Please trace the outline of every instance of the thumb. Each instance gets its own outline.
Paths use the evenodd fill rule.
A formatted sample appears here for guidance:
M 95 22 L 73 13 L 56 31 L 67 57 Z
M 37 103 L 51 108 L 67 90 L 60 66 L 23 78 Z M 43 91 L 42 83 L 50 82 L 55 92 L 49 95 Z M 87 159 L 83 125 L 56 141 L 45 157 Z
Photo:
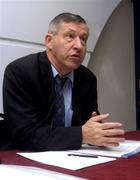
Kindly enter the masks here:
M 97 112 L 93 111 L 91 115 L 91 117 L 93 117 L 97 116 Z

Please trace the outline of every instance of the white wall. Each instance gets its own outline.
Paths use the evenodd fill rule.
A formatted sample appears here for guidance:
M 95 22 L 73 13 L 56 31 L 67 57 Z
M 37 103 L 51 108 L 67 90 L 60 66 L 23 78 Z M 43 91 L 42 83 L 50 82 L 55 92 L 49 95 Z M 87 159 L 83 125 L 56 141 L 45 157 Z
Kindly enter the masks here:
M 75 13 L 79 14 L 84 17 L 89 25 L 90 29 L 90 35 L 88 43 L 88 48 L 85 60 L 83 65 L 88 65 L 88 61 L 103 28 L 110 15 L 114 9 L 118 4 L 121 0 L 0 0 L 0 112 L 3 111 L 2 104 L 2 89 L 3 73 L 6 65 L 10 62 L 17 58 L 30 53 L 33 52 L 39 51 L 44 49 L 44 37 L 48 28 L 48 24 L 53 17 L 58 14 L 62 12 L 66 12 L 66 11 Z
M 111 120 L 119 121 L 123 123 L 126 130 L 136 130 L 136 116 L 135 93 L 135 79 L 134 48 L 133 11 L 133 5 L 130 0 L 123 0 L 115 10 L 105 26 L 98 41 L 94 50 L 93 55 L 91 59 L 89 64 L 89 68 L 96 74 L 98 81 L 98 88 L 99 108 L 101 112 L 109 112 L 111 116 Z
M 26 41 L 33 42 L 44 43 L 44 35 L 48 28 L 48 24 L 53 17 L 59 13 L 68 11 L 79 14 L 85 18 L 89 25 L 91 33 L 88 43 L 88 51 L 92 51 L 95 44 L 99 36 L 102 29 L 108 18 L 114 9 L 118 4 L 121 0 L 0 0 L 0 8 L 1 17 L 0 26 L 1 24 L 0 33 L 0 37 L 6 37 L 14 39 L 18 39 Z

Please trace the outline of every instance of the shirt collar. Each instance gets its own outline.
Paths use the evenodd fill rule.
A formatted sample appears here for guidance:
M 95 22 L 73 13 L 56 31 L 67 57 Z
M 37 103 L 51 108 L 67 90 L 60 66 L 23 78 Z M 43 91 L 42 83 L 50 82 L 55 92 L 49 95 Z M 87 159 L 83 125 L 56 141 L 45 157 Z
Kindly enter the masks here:
M 73 71 L 66 75 L 66 77 L 68 77 L 71 81 L 73 85 L 74 77 L 74 72 Z M 53 75 L 54 78 L 59 74 L 55 67 L 51 64 Z

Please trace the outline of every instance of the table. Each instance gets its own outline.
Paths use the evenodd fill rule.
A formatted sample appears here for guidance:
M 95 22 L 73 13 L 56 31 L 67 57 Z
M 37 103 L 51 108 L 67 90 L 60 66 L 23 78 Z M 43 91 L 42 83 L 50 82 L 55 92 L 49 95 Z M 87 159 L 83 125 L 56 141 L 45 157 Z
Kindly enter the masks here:
M 16 154 L 17 152 L 21 152 L 22 151 L 15 150 L 12 150 L 8 151 L 1 151 L 0 154 L 0 158 L 3 164 L 11 164 L 22 165 L 33 166 L 42 168 L 55 171 L 64 173 L 80 177 L 85 178 L 92 180 L 140 180 L 140 153 L 126 159 L 124 158 L 119 158 L 115 161 L 110 162 L 93 166 L 86 168 L 74 171 L 62 168 L 44 164 L 27 159 Z M 140 131 L 133 131 L 129 132 L 126 132 L 126 139 L 135 140 L 140 140 Z

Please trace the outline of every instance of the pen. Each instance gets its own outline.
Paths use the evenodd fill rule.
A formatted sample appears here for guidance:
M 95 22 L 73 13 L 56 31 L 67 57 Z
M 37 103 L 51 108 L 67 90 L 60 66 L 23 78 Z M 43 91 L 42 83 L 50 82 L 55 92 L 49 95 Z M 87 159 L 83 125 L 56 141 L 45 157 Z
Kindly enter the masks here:
M 97 155 L 87 154 L 68 154 L 68 156 L 74 156 L 81 157 L 94 158 L 98 158 L 98 156 Z

